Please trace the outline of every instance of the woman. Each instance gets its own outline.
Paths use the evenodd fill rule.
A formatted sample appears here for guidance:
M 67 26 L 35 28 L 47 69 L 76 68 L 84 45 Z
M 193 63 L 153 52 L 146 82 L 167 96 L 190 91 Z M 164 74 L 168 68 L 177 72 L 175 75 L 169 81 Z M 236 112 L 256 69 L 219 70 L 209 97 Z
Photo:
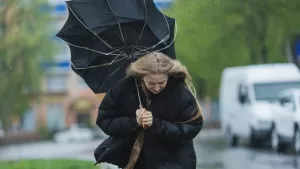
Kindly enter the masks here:
M 105 149 L 106 154 L 101 152 L 101 161 L 112 163 L 126 169 L 196 169 L 196 157 L 192 141 L 202 128 L 203 120 L 200 107 L 191 91 L 192 87 L 187 83 L 192 81 L 187 70 L 179 61 L 171 59 L 162 53 L 156 52 L 152 52 L 131 64 L 127 70 L 127 77 L 119 82 L 107 93 L 99 107 L 99 111 L 96 123 L 110 137 L 107 142 L 99 146 Z

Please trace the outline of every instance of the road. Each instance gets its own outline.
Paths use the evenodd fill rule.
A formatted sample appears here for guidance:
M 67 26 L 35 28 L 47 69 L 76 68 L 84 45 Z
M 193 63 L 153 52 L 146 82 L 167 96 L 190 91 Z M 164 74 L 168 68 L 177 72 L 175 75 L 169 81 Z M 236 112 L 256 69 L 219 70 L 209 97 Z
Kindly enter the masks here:
M 235 148 L 229 148 L 225 145 L 224 140 L 220 131 L 212 130 L 211 131 L 207 130 L 207 131 L 201 133 L 195 141 L 195 146 L 197 154 L 198 163 L 197 168 L 202 169 L 296 169 L 300 168 L 300 157 L 297 157 L 292 154 L 277 154 L 273 152 L 267 148 L 260 148 L 255 149 L 251 148 L 246 145 L 241 145 Z
M 84 152 L 91 151 L 92 153 L 92 148 L 96 147 L 103 140 L 94 140 L 90 142 L 78 143 L 56 143 L 51 141 L 41 142 L 26 144 L 13 145 L 4 147 L 0 147 L 0 159 L 3 160 L 27 159 L 48 158 L 62 158 L 82 155 Z
M 219 130 L 203 130 L 195 140 L 195 147 L 198 159 L 198 163 L 197 168 L 202 169 L 274 169 L 296 169 L 300 168 L 300 157 L 297 157 L 291 154 L 276 154 L 265 148 L 257 149 L 253 149 L 243 145 L 239 146 L 236 148 L 227 148 L 223 141 L 224 140 Z M 94 161 L 93 152 L 94 149 L 102 140 L 95 140 L 88 143 L 58 144 L 51 142 L 47 142 L 27 144 L 4 147 L 0 147 L 0 160 L 17 159 L 50 158 L 72 158 L 89 160 Z

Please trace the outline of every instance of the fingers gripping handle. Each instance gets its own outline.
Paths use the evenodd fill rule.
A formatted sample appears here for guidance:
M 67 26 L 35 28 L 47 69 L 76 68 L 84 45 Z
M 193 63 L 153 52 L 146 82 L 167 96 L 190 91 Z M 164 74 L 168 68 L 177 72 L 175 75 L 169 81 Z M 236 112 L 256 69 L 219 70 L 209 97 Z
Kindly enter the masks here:
M 138 87 L 137 81 L 135 78 L 135 82 L 138 95 L 139 103 L 139 108 L 142 109 L 143 107 L 141 101 L 140 93 Z M 144 124 L 142 123 L 143 128 L 145 128 Z

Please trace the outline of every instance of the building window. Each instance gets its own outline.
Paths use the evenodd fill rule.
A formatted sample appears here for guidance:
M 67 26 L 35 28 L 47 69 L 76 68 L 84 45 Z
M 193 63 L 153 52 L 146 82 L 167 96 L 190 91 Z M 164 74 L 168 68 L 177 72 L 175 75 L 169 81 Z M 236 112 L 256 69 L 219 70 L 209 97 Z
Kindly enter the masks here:
M 61 46 L 60 47 L 59 52 L 54 57 L 56 61 L 69 61 L 71 58 L 70 53 L 71 55 L 69 47 L 66 43 L 61 40 L 56 40 L 57 45 Z
M 47 91 L 50 92 L 62 92 L 67 91 L 67 76 L 63 75 L 51 75 L 47 77 Z
M 48 104 L 47 107 L 47 128 L 51 131 L 56 131 L 64 128 L 65 125 L 63 105 L 61 104 Z
M 300 35 L 296 41 L 295 46 L 295 56 L 296 60 L 298 63 L 299 65 L 300 63 Z
M 21 128 L 23 131 L 34 132 L 36 129 L 36 113 L 33 108 L 29 108 L 21 117 Z

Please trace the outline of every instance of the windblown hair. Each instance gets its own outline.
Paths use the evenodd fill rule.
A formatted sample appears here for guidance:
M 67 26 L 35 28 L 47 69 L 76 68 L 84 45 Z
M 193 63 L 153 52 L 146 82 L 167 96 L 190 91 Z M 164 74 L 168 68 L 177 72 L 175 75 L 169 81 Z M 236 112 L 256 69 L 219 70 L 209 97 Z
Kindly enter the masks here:
M 190 122 L 195 120 L 200 117 L 202 117 L 202 109 L 197 99 L 196 95 L 196 91 L 192 83 L 192 79 L 186 67 L 177 60 L 174 60 L 162 53 L 158 52 L 152 52 L 140 58 L 130 65 L 127 70 L 127 76 L 128 76 L 134 77 L 140 79 L 146 75 L 149 74 L 167 74 L 168 76 L 173 78 L 183 83 L 191 92 L 195 99 L 197 103 L 197 107 L 195 109 L 196 115 L 191 119 L 185 122 Z

